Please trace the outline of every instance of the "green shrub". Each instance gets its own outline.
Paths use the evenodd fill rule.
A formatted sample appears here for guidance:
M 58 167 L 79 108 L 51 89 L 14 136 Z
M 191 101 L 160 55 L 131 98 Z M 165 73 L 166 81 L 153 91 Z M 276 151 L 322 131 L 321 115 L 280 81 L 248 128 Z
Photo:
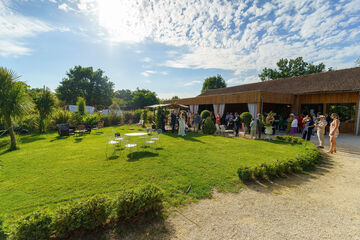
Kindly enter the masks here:
M 21 132 L 21 130 L 25 130 L 29 132 L 34 132 L 38 130 L 39 128 L 39 115 L 37 114 L 28 114 L 21 119 L 21 121 L 18 121 L 16 125 L 15 123 L 14 130 L 17 132 Z
M 58 109 L 58 110 L 55 111 L 52 117 L 52 119 L 55 123 L 56 124 L 60 124 L 69 123 L 69 122 L 72 117 L 72 115 L 70 111 Z
M 89 115 L 84 119 L 85 123 L 90 124 L 88 125 L 93 126 L 95 125 L 99 122 L 99 118 L 97 114 L 91 114 L 93 115 Z
M 77 101 L 76 105 L 77 103 L 77 111 L 76 113 L 82 116 L 85 116 L 87 114 L 86 105 L 86 100 L 84 98 L 80 97 L 78 97 Z
M 111 118 L 110 114 L 100 114 L 99 117 L 100 117 L 100 121 L 103 121 L 104 122 L 104 126 L 111 126 L 112 124 Z
M 134 118 L 134 113 L 130 111 L 124 111 L 123 114 L 124 119 L 124 123 L 127 124 L 134 123 L 132 122 Z
M 299 143 L 301 144 L 305 142 L 305 140 L 303 140 L 303 139 L 299 137 L 295 137 L 286 135 L 276 135 L 275 138 L 276 140 L 292 143 Z
M 10 235 L 10 239 L 25 240 L 29 239 L 40 240 L 44 239 L 49 239 L 51 235 L 51 227 L 52 219 L 51 215 L 47 212 L 35 212 L 28 215 L 17 220 Z
M 101 196 L 97 196 L 91 198 L 87 200 L 80 201 L 72 205 L 61 207 L 55 212 L 53 220 L 53 229 L 56 236 L 60 238 L 64 238 L 68 237 L 71 233 L 77 230 L 92 230 L 100 226 L 105 223 L 109 216 L 110 212 L 110 204 L 107 198 Z
M 214 123 L 210 117 L 209 117 L 207 118 L 206 118 L 204 123 L 202 127 L 202 132 L 205 134 L 214 134 L 216 130 L 216 127 Z
M 211 112 L 207 110 L 203 110 L 200 115 L 202 117 L 200 118 L 204 120 L 205 119 L 206 119 L 211 116 Z
M 155 118 L 156 124 L 156 128 L 159 129 L 163 129 L 163 121 L 162 121 L 163 119 L 164 109 L 160 107 L 158 107 L 157 109 L 156 116 L 156 120 Z
M 133 120 L 132 118 L 133 123 L 139 123 L 139 122 L 141 118 L 142 112 L 144 110 L 138 109 L 134 111 L 133 116 Z
M 5 240 L 7 238 L 7 234 L 6 234 L 4 229 L 3 228 L 3 221 L 0 217 L 0 240 Z
M 249 129 L 252 117 L 251 113 L 249 112 L 243 112 L 244 113 L 241 113 L 240 117 L 242 124 L 243 122 L 245 126 L 248 130 Z
M 252 179 L 252 175 L 253 169 L 252 171 L 251 166 L 246 166 L 248 167 L 240 167 L 237 172 L 240 179 L 244 181 Z
M 148 123 L 153 123 L 155 119 L 154 117 L 154 113 L 152 111 L 148 111 L 147 114 L 148 114 L 147 119 L 148 117 Z
M 163 195 L 159 188 L 152 185 L 147 185 L 147 186 L 134 190 L 129 191 L 125 191 L 119 194 L 116 198 L 114 202 L 114 209 L 116 214 L 116 218 L 121 221 L 127 221 L 135 217 L 144 216 L 150 214 L 154 214 L 160 211 L 163 207 L 162 203 Z

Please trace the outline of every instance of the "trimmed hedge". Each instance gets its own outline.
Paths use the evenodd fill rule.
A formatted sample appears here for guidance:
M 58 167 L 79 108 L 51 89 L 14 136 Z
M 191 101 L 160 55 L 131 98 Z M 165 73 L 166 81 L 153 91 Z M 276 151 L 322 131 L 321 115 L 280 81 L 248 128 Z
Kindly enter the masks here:
M 205 120 L 207 118 L 211 116 L 211 112 L 207 110 L 203 110 L 200 115 L 201 117 L 201 119 Z
M 316 164 L 319 164 L 321 160 L 321 154 L 315 146 L 311 143 L 307 143 L 302 139 L 297 137 L 285 136 L 276 136 L 276 140 L 286 142 L 297 144 L 304 144 L 306 152 L 302 154 L 298 154 L 294 159 L 283 160 L 272 163 L 263 163 L 259 165 L 253 166 L 248 166 L 240 167 L 237 172 L 238 175 L 241 180 L 246 181 L 254 179 L 271 179 L 285 175 L 286 173 L 290 173 L 294 172 L 297 173 L 310 169 L 314 168 Z
M 202 127 L 202 132 L 205 134 L 214 134 L 216 131 L 216 127 L 214 123 L 210 117 L 207 117 L 204 122 L 203 126 Z
M 10 239 L 29 239 L 38 240 L 56 238 L 67 238 L 78 231 L 90 231 L 105 226 L 107 223 L 115 221 L 122 223 L 132 222 L 139 217 L 153 215 L 161 213 L 162 207 L 163 195 L 161 190 L 155 186 L 148 185 L 143 187 L 132 190 L 123 191 L 114 198 L 110 198 L 105 196 L 97 196 L 84 200 L 76 202 L 70 205 L 61 206 L 53 212 L 45 211 L 34 212 L 18 219 L 11 227 Z

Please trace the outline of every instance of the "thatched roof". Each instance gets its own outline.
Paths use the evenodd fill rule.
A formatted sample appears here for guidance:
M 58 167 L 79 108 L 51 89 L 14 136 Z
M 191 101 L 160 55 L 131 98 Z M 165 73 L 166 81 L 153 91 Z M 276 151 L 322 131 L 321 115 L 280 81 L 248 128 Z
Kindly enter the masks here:
M 209 90 L 199 96 L 202 96 L 224 94 L 229 94 L 241 92 L 254 91 L 258 90 L 278 93 L 299 94 L 325 93 L 334 92 L 349 92 L 360 91 L 360 66 L 355 68 L 351 68 L 327 72 L 318 73 L 295 77 L 267 81 L 241 85 L 238 86 Z

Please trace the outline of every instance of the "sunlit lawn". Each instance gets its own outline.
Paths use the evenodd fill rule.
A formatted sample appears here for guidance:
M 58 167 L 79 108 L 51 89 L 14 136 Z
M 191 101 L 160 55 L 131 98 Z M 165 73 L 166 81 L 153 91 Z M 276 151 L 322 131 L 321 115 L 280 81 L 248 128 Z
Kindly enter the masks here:
M 121 133 L 145 131 L 136 126 L 123 126 L 118 128 L 109 127 L 94 131 L 89 135 L 78 137 L 72 136 L 63 138 L 59 138 L 57 133 L 23 136 L 21 140 L 21 149 L 13 152 L 6 152 L 4 148 L 0 149 L 0 214 L 6 217 L 17 215 L 28 212 L 43 206 L 53 207 L 58 203 L 102 193 L 114 193 L 124 188 L 129 188 L 150 182 L 156 184 L 164 190 L 167 202 L 171 205 L 182 204 L 191 200 L 210 196 L 212 187 L 222 191 L 235 191 L 241 187 L 236 172 L 239 166 L 272 161 L 293 157 L 304 150 L 302 145 L 293 145 L 243 139 L 239 138 L 230 138 L 190 133 L 184 138 L 169 134 L 161 134 L 159 149 L 153 153 L 148 150 L 144 152 L 135 152 L 132 158 L 121 150 L 115 153 L 120 157 L 107 160 L 105 156 L 106 143 L 104 133 L 112 134 L 112 128 Z

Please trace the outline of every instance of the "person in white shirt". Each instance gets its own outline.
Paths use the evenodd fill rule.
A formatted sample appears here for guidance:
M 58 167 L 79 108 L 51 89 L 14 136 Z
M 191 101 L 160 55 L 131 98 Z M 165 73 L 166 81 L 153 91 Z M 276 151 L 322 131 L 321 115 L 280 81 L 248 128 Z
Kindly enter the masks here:
M 297 132 L 298 124 L 298 119 L 293 115 L 294 118 L 292 122 L 291 123 L 291 127 L 290 134 L 293 136 L 295 136 Z
M 327 125 L 327 121 L 325 120 L 325 116 L 321 115 L 319 116 L 319 120 L 316 120 L 315 125 L 317 130 L 317 134 L 319 142 L 319 148 L 324 148 L 324 140 L 325 128 Z

